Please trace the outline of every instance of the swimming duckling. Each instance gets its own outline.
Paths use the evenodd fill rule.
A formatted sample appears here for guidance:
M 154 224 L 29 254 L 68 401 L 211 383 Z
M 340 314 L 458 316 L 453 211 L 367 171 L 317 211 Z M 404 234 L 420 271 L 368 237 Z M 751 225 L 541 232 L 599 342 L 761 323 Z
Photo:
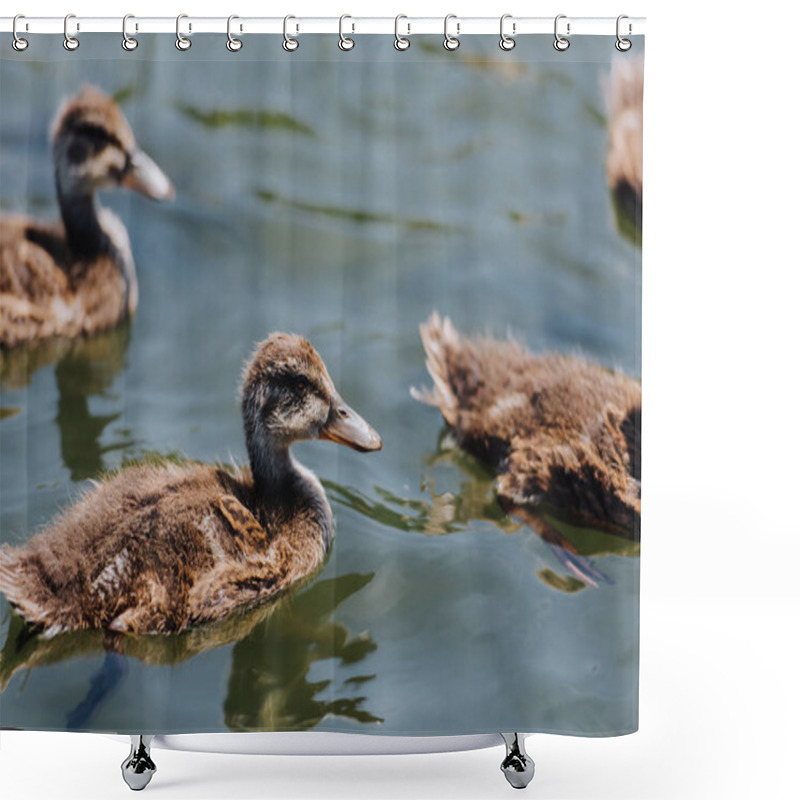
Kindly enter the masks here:
M 118 186 L 136 190 L 153 199 L 164 200 L 174 197 L 173 186 L 157 165 L 138 148 L 128 124 L 116 103 L 97 88 L 85 87 L 80 94 L 66 102 L 56 117 L 53 129 L 54 176 L 62 222 L 53 224 L 22 216 L 0 216 L 0 346 L 9 347 L 50 336 L 73 337 L 109 328 L 134 313 L 138 302 L 138 287 L 128 234 L 116 215 L 96 203 L 95 192 L 100 189 Z
M 640 229 L 642 221 L 643 169 L 643 96 L 644 62 L 638 57 L 615 61 L 612 69 L 609 91 L 609 116 L 608 127 L 609 147 L 606 163 L 607 180 L 615 201 L 618 214 L 622 214 L 628 221 Z
M 258 346 L 245 370 L 241 404 L 250 468 L 231 470 L 200 464 L 145 465 L 127 468 L 104 480 L 23 547 L 0 547 L 0 589 L 20 615 L 47 635 L 82 628 L 102 628 L 125 633 L 172 633 L 220 618 L 237 608 L 247 607 L 279 595 L 315 571 L 322 564 L 333 537 L 332 512 L 318 478 L 292 458 L 289 447 L 297 441 L 318 438 L 340 443 L 359 451 L 374 451 L 382 448 L 380 436 L 340 398 L 320 356 L 305 338 L 276 332 Z
M 434 384 L 432 390 L 411 392 L 418 399 L 438 407 L 461 447 L 497 469 L 497 495 L 503 508 L 532 526 L 544 539 L 574 553 L 574 548 L 533 511 L 544 502 L 577 524 L 606 530 L 629 539 L 638 539 L 640 523 L 640 446 L 641 386 L 636 380 L 607 370 L 580 357 L 551 354 L 536 357 L 514 340 L 499 341 L 490 337 L 467 339 L 458 333 L 448 318 L 442 319 L 436 312 L 419 328 L 427 357 L 426 365 Z M 597 583 L 590 566 L 571 558 L 567 565 L 583 579 Z

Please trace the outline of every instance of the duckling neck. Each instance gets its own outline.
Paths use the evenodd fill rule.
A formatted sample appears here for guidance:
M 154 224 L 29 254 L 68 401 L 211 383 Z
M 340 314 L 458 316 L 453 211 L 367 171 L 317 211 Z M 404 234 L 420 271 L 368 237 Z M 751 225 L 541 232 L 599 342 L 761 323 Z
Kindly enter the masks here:
M 73 257 L 77 259 L 89 259 L 111 251 L 112 243 L 100 224 L 96 202 L 93 194 L 80 194 L 64 192 L 59 184 L 57 188 L 59 206 L 69 248 Z
M 287 444 L 275 442 L 266 447 L 249 447 L 249 454 L 254 483 L 258 491 L 263 494 L 279 492 L 293 485 L 300 477 L 300 473 Z
M 269 447 L 262 448 L 248 447 L 253 478 L 256 492 L 273 503 L 279 503 L 289 507 L 311 509 L 317 521 L 321 538 L 326 552 L 330 545 L 333 537 L 333 518 L 331 509 L 321 483 L 315 474 L 294 460 L 289 450 L 289 446 L 283 443 L 277 443 Z

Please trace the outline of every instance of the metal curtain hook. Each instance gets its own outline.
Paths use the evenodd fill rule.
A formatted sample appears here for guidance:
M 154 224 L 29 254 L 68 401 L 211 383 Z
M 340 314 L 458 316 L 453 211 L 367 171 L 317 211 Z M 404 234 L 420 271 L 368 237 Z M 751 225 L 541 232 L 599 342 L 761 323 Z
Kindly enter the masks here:
M 625 52 L 631 49 L 632 43 L 630 39 L 621 37 L 621 21 L 629 19 L 628 15 L 621 15 L 617 18 L 616 29 L 616 39 L 615 46 L 618 51 Z M 628 26 L 628 34 L 631 35 L 632 27 L 629 21 Z
M 26 19 L 24 15 L 19 14 L 14 16 L 12 26 L 13 40 L 12 45 L 15 51 L 20 52 L 26 50 L 29 44 L 28 40 L 19 36 L 17 30 L 17 24 L 19 19 Z
M 242 49 L 243 44 L 242 40 L 233 36 L 231 32 L 231 22 L 235 19 L 239 19 L 238 15 L 232 15 L 228 17 L 227 26 L 227 38 L 226 47 L 231 52 L 237 52 Z M 240 33 L 243 27 L 240 24 Z
M 283 34 L 284 40 L 282 44 L 284 50 L 288 52 L 294 52 L 299 46 L 299 39 L 292 37 L 288 34 L 288 24 L 289 20 L 297 19 L 292 15 L 288 15 L 284 17 L 283 30 Z
M 567 18 L 567 15 L 560 14 L 555 17 L 554 30 L 555 39 L 554 44 L 555 49 L 562 52 L 568 49 L 570 45 L 569 39 L 564 37 L 559 34 L 559 20 Z M 568 21 L 567 26 L 567 35 L 570 35 L 570 24 Z
M 126 14 L 123 18 L 122 25 L 122 42 L 121 44 L 122 48 L 129 52 L 135 50 L 138 46 L 138 41 L 136 38 L 128 36 L 127 31 L 127 23 L 129 19 L 135 19 L 134 15 L 130 14 Z
M 339 24 L 339 40 L 338 45 L 341 50 L 346 51 L 352 50 L 355 44 L 354 39 L 344 36 L 343 29 L 343 24 L 346 19 L 352 19 L 351 15 L 345 14 L 340 17 Z M 352 31 L 355 31 L 355 26 L 351 22 Z
M 192 43 L 190 39 L 182 35 L 180 28 L 181 20 L 188 18 L 188 14 L 179 14 L 176 19 L 176 38 L 175 47 L 181 51 L 185 51 L 189 49 Z M 189 28 L 191 32 L 191 24 Z
M 506 19 L 512 19 L 512 14 L 503 14 L 500 19 L 500 38 L 499 45 L 502 50 L 509 51 L 515 47 L 516 42 L 513 37 L 516 33 L 516 23 L 512 23 L 512 35 L 505 34 L 504 25 Z
M 78 39 L 70 35 L 68 28 L 69 20 L 76 18 L 76 14 L 67 14 L 64 19 L 64 38 L 63 47 L 69 51 L 73 51 L 77 49 L 80 43 Z M 79 30 L 79 25 L 76 24 L 76 30 Z
M 395 19 L 395 38 L 394 47 L 399 51 L 404 51 L 408 49 L 411 43 L 409 38 L 400 36 L 399 31 L 399 23 L 401 19 L 408 19 L 406 15 L 400 14 Z M 411 34 L 410 23 L 406 23 L 408 28 L 407 35 Z
M 460 40 L 457 38 L 460 32 L 460 22 L 456 21 L 456 35 L 454 36 L 449 33 L 448 29 L 449 21 L 452 19 L 458 19 L 455 14 L 449 14 L 445 17 L 444 24 L 444 38 L 443 45 L 446 50 L 453 51 L 457 49 L 460 45 Z

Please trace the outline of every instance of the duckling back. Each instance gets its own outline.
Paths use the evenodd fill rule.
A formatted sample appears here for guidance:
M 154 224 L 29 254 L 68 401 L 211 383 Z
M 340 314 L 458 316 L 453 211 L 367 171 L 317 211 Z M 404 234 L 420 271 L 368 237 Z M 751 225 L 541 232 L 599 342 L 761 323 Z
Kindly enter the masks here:
M 469 339 L 460 335 L 450 321 L 435 313 L 420 329 L 433 389 L 426 392 L 413 391 L 417 398 L 438 407 L 461 446 L 498 470 L 499 499 L 515 505 L 546 502 L 569 512 L 577 518 L 634 536 L 638 526 L 639 511 L 641 387 L 637 381 L 576 356 L 552 355 L 535 356 L 514 340 L 501 341 L 488 337 Z

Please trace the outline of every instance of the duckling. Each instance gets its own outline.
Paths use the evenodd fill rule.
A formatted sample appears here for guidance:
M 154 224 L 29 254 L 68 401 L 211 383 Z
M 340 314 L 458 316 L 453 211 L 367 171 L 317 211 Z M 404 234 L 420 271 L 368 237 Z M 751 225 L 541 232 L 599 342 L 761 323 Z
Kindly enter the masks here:
M 277 332 L 258 345 L 244 372 L 241 407 L 250 466 L 233 470 L 198 463 L 131 466 L 102 481 L 23 547 L 0 547 L 0 589 L 22 617 L 46 636 L 86 627 L 140 634 L 176 632 L 224 617 L 234 610 L 250 607 L 281 594 L 312 574 L 322 563 L 334 537 L 332 512 L 318 477 L 295 461 L 289 450 L 296 441 L 320 438 L 364 452 L 382 449 L 381 437 L 340 398 L 320 356 L 306 338 Z
M 138 302 L 138 284 L 128 235 L 118 216 L 96 204 L 95 195 L 98 189 L 117 187 L 131 188 L 155 200 L 173 199 L 174 191 L 170 181 L 152 159 L 138 148 L 129 125 L 116 103 L 97 88 L 87 86 L 75 97 L 64 103 L 53 125 L 53 148 L 57 196 L 61 215 L 61 223 L 48 223 L 23 216 L 0 216 L 0 346 L 7 348 L 49 336 L 73 337 L 110 328 L 135 312 Z
M 438 408 L 461 447 L 497 470 L 496 491 L 504 509 L 532 526 L 545 540 L 574 554 L 574 548 L 535 513 L 534 507 L 545 504 L 577 524 L 602 529 L 633 540 L 640 535 L 640 444 L 641 388 L 639 382 L 578 357 L 555 354 L 535 356 L 514 340 L 500 341 L 490 337 L 468 339 L 459 334 L 449 319 L 434 313 L 419 329 L 427 358 L 426 365 L 433 382 L 433 390 L 412 390 L 413 397 Z M 588 563 L 572 557 L 566 566 L 594 585 L 598 576 Z
M 643 169 L 643 96 L 644 62 L 639 58 L 624 58 L 616 61 L 613 65 L 609 90 L 609 107 L 610 113 L 608 125 L 609 147 L 606 164 L 607 180 L 618 210 L 629 222 L 640 228 L 642 219 Z

